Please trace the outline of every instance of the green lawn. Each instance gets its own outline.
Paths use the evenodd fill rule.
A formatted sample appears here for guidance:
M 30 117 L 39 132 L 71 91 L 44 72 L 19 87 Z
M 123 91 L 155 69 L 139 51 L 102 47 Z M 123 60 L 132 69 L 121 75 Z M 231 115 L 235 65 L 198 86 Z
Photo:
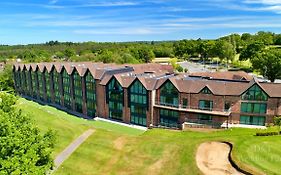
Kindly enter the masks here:
M 51 128 L 58 132 L 59 141 L 56 147 L 56 153 L 64 148 L 63 146 L 69 144 L 77 136 L 87 129 L 92 127 L 96 129 L 95 133 L 75 151 L 69 159 L 65 161 L 55 174 L 80 174 L 86 175 L 95 174 L 186 174 L 200 174 L 195 162 L 195 152 L 198 145 L 203 142 L 210 141 L 231 141 L 234 145 L 233 157 L 236 161 L 248 169 L 269 174 L 278 174 L 281 170 L 281 149 L 280 151 L 281 140 L 281 136 L 261 137 L 254 136 L 256 130 L 244 129 L 237 129 L 217 131 L 208 133 L 188 131 L 175 131 L 159 129 L 154 129 L 143 133 L 143 131 L 103 122 L 88 121 L 77 118 L 47 106 L 41 106 L 35 103 L 20 99 L 18 105 L 26 112 L 31 113 L 38 126 L 44 130 Z

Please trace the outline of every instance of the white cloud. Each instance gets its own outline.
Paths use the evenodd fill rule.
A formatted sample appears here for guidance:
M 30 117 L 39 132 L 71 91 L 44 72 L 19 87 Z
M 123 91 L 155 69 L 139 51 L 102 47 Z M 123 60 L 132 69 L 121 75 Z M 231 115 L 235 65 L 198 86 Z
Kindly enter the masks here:
M 150 29 L 144 28 L 122 28 L 120 29 L 92 29 L 82 30 L 78 30 L 72 31 L 77 34 L 95 35 L 141 35 L 158 34 L 159 32 Z
M 59 1 L 57 0 L 50 0 L 49 3 L 50 4 L 55 4 Z

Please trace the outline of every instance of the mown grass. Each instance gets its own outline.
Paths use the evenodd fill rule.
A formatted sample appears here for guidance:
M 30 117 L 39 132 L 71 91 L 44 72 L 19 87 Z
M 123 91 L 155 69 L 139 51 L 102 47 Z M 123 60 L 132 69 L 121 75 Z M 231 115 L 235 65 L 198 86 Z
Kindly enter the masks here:
M 175 131 L 159 129 L 155 129 L 145 132 L 138 130 L 108 123 L 97 121 L 88 121 L 74 117 L 51 107 L 43 106 L 37 104 L 20 98 L 18 106 L 25 112 L 31 114 L 38 126 L 44 130 L 48 128 L 54 129 L 59 133 L 58 138 L 63 142 L 58 142 L 56 148 L 56 152 L 64 148 L 63 146 L 68 144 L 80 134 L 87 129 L 93 127 L 97 131 L 73 153 L 70 158 L 65 161 L 55 174 L 61 175 L 62 174 L 70 175 L 75 174 L 89 175 L 96 174 L 134 174 L 138 175 L 145 174 L 200 174 L 195 161 L 195 155 L 198 144 L 208 141 L 228 141 L 234 144 L 233 156 L 236 161 L 245 168 L 256 172 L 270 174 L 279 174 L 281 171 L 280 162 L 281 164 L 281 152 L 280 148 L 281 142 L 281 136 L 260 137 L 254 136 L 257 130 L 253 129 L 233 129 L 210 132 L 211 133 L 188 131 Z

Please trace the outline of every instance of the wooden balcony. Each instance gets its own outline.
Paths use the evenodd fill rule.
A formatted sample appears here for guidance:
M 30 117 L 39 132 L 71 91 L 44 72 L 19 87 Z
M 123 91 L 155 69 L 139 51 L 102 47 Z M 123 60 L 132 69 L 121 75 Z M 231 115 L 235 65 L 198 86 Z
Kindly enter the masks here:
M 200 114 L 206 114 L 220 116 L 230 116 L 231 112 L 231 109 L 225 111 L 222 109 L 218 109 L 214 108 L 210 109 L 203 109 L 198 107 L 184 106 L 184 107 L 181 105 L 165 104 L 161 103 L 161 105 L 158 101 L 158 103 L 154 104 L 154 107 L 165 109 L 173 110 L 181 112 L 197 113 Z

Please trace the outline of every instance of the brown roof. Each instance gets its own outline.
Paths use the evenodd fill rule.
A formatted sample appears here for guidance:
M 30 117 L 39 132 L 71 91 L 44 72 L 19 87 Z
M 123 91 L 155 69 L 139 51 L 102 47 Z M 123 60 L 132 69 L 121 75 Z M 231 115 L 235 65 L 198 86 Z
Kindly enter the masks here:
M 264 83 L 263 82 L 259 83 L 260 85 L 270 97 L 281 97 L 281 84 L 279 83 Z
M 122 65 L 107 64 L 87 62 L 73 63 L 68 62 L 66 63 L 55 62 L 53 63 L 46 63 L 16 64 L 14 65 L 15 69 L 22 69 L 25 67 L 34 71 L 39 67 L 39 71 L 44 71 L 45 67 L 49 73 L 53 67 L 60 73 L 63 67 L 65 68 L 68 74 L 71 74 L 75 68 L 80 76 L 84 76 L 88 69 L 95 79 L 101 79 L 100 85 L 106 85 L 112 77 L 115 77 L 122 87 L 127 88 L 133 83 L 135 79 L 139 80 L 147 90 L 159 89 L 164 82 L 170 80 L 178 90 L 179 92 L 186 93 L 200 93 L 202 89 L 206 87 L 215 95 L 239 96 L 252 86 L 256 84 L 262 88 L 270 97 L 281 97 L 281 84 L 275 83 L 269 83 L 259 82 L 255 79 L 254 79 L 246 73 L 241 71 L 233 72 L 201 73 L 199 74 L 203 76 L 210 75 L 215 79 L 194 78 L 188 77 L 187 74 L 180 74 L 178 75 L 168 74 L 170 66 L 163 67 L 163 65 L 157 64 Z M 252 81 L 239 81 L 241 77 Z
M 238 80 L 245 80 L 249 81 L 253 79 L 253 77 L 247 73 L 243 71 L 228 71 L 224 72 L 201 72 L 191 73 L 190 75 L 196 76 L 207 77 L 213 78 L 216 79 L 221 79 Z

